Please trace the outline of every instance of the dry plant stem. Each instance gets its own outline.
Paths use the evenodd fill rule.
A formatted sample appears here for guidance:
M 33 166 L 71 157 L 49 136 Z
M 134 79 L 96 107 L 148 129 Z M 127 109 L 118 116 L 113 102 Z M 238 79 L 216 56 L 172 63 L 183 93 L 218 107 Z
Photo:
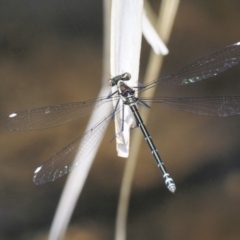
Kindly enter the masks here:
M 135 169 L 140 147 L 142 140 L 142 136 L 140 131 L 135 131 L 133 136 L 132 141 L 134 145 L 131 149 L 131 153 L 125 167 L 123 179 L 121 187 L 119 202 L 117 213 L 116 228 L 116 233 L 115 240 L 125 240 L 126 238 L 127 215 L 128 211 L 130 194 L 133 177 Z M 165 43 L 167 43 L 172 29 L 173 24 L 179 4 L 179 0 L 163 0 L 160 9 L 159 17 L 156 24 L 156 27 L 161 37 Z M 163 61 L 163 57 L 154 54 L 152 50 L 144 82 L 146 82 L 149 80 L 156 79 L 159 75 L 161 67 Z M 154 88 L 144 92 L 144 97 L 149 96 L 147 97 L 153 96 L 154 92 Z M 146 2 L 145 6 L 145 10 L 149 13 L 150 7 Z M 146 122 L 147 118 L 147 114 L 144 114 L 143 118 Z M 151 16 L 155 16 L 152 13 Z
M 87 158 L 82 162 L 80 166 L 75 169 L 69 175 L 59 203 L 52 224 L 49 235 L 49 240 L 58 240 L 63 239 L 64 235 L 66 231 L 78 198 L 81 192 L 96 154 L 101 141 L 101 139 L 97 142 L 92 143 L 96 146 L 93 151 L 91 151 Z M 105 31 L 104 36 L 104 66 L 102 83 L 102 87 L 99 93 L 100 98 L 102 96 L 108 95 L 109 91 L 109 88 L 106 83 L 107 76 L 109 76 L 110 68 L 110 49 L 109 51 L 110 28 L 109 21 L 110 23 L 110 18 L 111 0 L 104 0 L 104 27 Z M 103 107 L 100 110 L 94 111 L 88 123 L 87 130 L 91 128 L 98 119 L 110 112 L 109 106 Z M 101 138 L 104 134 L 103 132 Z
M 143 0 L 113 0 L 112 3 L 111 34 L 111 75 L 114 76 L 121 74 L 124 72 L 128 72 L 131 74 L 131 78 L 128 82 L 128 86 L 136 86 L 138 78 L 140 57 L 141 44 L 142 28 L 142 18 Z M 118 156 L 125 157 L 125 158 L 129 156 L 129 141 L 130 135 L 129 130 L 133 124 L 135 124 L 132 114 L 131 110 L 128 108 L 124 108 L 124 115 L 122 111 L 117 115 L 115 117 L 116 144 Z M 115 92 L 117 90 L 116 86 L 112 88 L 112 92 Z M 116 105 L 116 101 L 112 104 Z M 121 101 L 118 105 L 122 105 Z
M 138 78 L 140 55 L 141 46 L 142 30 L 142 21 L 143 1 L 137 0 L 113 0 L 112 6 L 111 47 L 111 74 L 114 76 L 120 74 L 124 72 L 129 72 L 132 77 L 132 82 L 128 81 L 128 85 L 136 85 L 136 81 Z M 121 134 L 118 134 L 117 141 L 117 148 L 118 156 L 128 157 L 129 151 L 129 132 L 131 121 L 133 118 L 130 108 L 125 108 L 124 111 L 125 118 L 124 121 L 124 130 Z M 121 119 L 115 118 L 115 123 L 116 133 L 118 133 L 122 130 L 121 123 L 122 123 Z M 115 239 L 121 239 L 122 229 L 117 226 L 115 234 Z M 131 115 L 131 117 L 127 117 L 127 115 Z M 115 92 L 115 89 L 111 90 Z M 126 119 L 130 119 L 127 122 Z

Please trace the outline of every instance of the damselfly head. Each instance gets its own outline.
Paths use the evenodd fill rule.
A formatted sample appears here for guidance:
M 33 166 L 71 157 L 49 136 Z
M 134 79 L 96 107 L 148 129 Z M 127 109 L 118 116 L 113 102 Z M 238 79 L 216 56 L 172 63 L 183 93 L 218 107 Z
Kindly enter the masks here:
M 127 81 L 131 79 L 131 74 L 127 72 L 124 73 L 120 75 L 118 75 L 110 79 L 108 85 L 111 86 L 115 86 L 119 83 L 117 82 L 121 80 L 123 81 Z

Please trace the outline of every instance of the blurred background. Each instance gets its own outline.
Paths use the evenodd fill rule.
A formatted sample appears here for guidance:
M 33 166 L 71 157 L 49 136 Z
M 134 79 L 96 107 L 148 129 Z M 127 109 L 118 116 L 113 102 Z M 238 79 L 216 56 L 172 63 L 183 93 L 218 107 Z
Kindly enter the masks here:
M 102 2 L 85 0 L 76 1 L 56 0 L 52 1 L 40 0 L 10 1 L 0 1 L 0 147 L 0 193 L 0 239 L 9 239 L 28 240 L 46 239 L 66 178 L 64 177 L 52 183 L 41 186 L 35 186 L 32 181 L 34 170 L 56 152 L 83 133 L 88 118 L 51 129 L 28 132 L 11 132 L 4 128 L 4 119 L 14 111 L 55 104 L 82 101 L 95 98 L 101 85 L 102 67 L 102 27 L 103 12 Z M 177 185 L 177 192 L 173 195 L 166 190 L 162 178 L 146 144 L 142 144 L 134 179 L 128 218 L 128 239 L 154 239 L 170 240 L 181 239 L 190 240 L 206 239 L 231 240 L 240 239 L 240 146 L 240 116 L 226 118 L 206 117 L 178 111 L 164 106 L 158 105 L 152 107 L 147 126 L 166 165 Z M 240 40 L 240 2 L 236 0 L 194 0 L 181 0 L 169 45 L 170 54 L 165 58 L 161 76 L 168 74 L 196 59 Z M 114 134 L 113 122 L 108 129 L 75 210 L 65 239 L 105 240 L 114 238 L 115 220 L 120 187 L 126 159 L 117 158 L 115 142 L 110 142 Z M 157 89 L 156 96 L 239 95 L 240 85 L 240 65 L 214 78 L 183 87 L 166 87 Z M 147 43 L 143 40 L 140 81 L 144 74 L 150 49 Z M 161 1 L 152 0 L 151 5 L 157 10 Z

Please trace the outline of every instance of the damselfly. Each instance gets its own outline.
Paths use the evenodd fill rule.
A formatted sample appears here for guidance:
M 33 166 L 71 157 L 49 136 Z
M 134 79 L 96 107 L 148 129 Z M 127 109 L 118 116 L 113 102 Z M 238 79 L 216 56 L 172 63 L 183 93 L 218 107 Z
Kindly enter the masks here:
M 167 76 L 151 82 L 145 85 L 140 85 L 135 88 L 128 86 L 127 82 L 131 77 L 129 73 L 124 73 L 110 79 L 110 85 L 118 87 L 116 91 L 108 96 L 83 102 L 63 104 L 26 110 L 15 112 L 9 115 L 5 122 L 5 126 L 10 130 L 15 131 L 21 131 L 41 129 L 53 127 L 81 118 L 87 113 L 90 113 L 93 109 L 115 100 L 117 103 L 114 109 L 89 130 L 68 145 L 35 170 L 33 180 L 37 185 L 52 181 L 66 174 L 77 166 L 89 153 L 92 138 L 100 138 L 101 133 L 109 121 L 120 112 L 122 107 L 129 107 L 133 114 L 137 125 L 141 130 L 148 144 L 162 174 L 168 189 L 173 193 L 176 189 L 175 183 L 168 173 L 148 132 L 138 111 L 137 107 L 138 103 L 147 107 L 149 102 L 156 103 L 163 103 L 178 109 L 198 114 L 224 117 L 240 114 L 240 96 L 221 96 L 199 97 L 169 97 L 145 98 L 140 98 L 136 97 L 136 93 L 140 93 L 154 87 L 164 85 L 176 85 L 181 86 L 200 81 L 216 75 L 239 63 L 240 59 L 240 41 L 220 50 L 198 60 L 190 64 L 176 72 Z M 81 155 L 75 160 L 75 155 L 81 149 Z

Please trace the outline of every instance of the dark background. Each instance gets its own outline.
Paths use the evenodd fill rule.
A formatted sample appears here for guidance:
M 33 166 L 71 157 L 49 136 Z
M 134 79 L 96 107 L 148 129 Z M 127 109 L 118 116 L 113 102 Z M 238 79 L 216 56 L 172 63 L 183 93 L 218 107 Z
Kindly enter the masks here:
M 0 239 L 46 239 L 66 178 L 41 186 L 35 186 L 32 181 L 33 171 L 48 158 L 83 132 L 88 118 L 52 129 L 29 132 L 10 132 L 4 128 L 4 119 L 13 111 L 63 103 L 81 101 L 96 97 L 101 84 L 102 64 L 102 2 L 85 0 L 77 1 L 56 0 L 52 1 L 40 0 L 21 0 L 0 1 L 0 149 L 0 189 L 1 193 L 0 204 Z M 128 222 L 128 239 L 196 240 L 205 239 L 231 240 L 240 239 L 240 187 L 240 120 L 239 116 L 227 118 L 205 117 L 179 111 L 163 106 L 153 106 L 147 126 L 169 170 L 177 183 L 177 191 L 173 196 L 165 189 L 162 178 L 146 145 L 142 145 L 133 185 Z M 161 76 L 167 74 L 196 59 L 240 40 L 240 0 L 198 0 L 194 1 L 182 0 L 177 15 L 169 44 L 170 53 L 165 59 Z M 72 218 L 66 239 L 113 239 L 118 198 L 125 160 L 116 156 L 115 142 L 109 143 L 114 133 L 113 124 L 111 124 L 100 149 Z M 240 67 L 239 65 L 217 77 L 181 88 L 163 88 L 157 90 L 156 95 L 176 96 L 237 95 L 240 89 Z M 140 81 L 144 73 L 150 48 L 143 39 L 143 46 Z M 153 8 L 157 9 L 160 1 L 151 1 Z

